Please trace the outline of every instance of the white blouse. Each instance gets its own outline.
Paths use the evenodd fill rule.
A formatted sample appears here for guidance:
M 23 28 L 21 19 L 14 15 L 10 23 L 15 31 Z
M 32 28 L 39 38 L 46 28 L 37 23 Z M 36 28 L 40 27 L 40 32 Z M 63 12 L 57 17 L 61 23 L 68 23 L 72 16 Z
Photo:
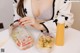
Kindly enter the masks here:
M 53 11 L 53 7 L 51 6 L 47 9 L 39 16 L 38 15 L 38 19 L 44 20 L 48 20 L 42 23 L 42 25 L 46 28 L 47 32 L 52 33 L 56 33 L 56 26 L 58 21 L 60 20 L 62 23 L 64 19 L 65 21 L 65 28 L 71 27 L 72 24 L 74 20 L 73 17 L 72 13 L 70 12 L 71 8 L 71 2 L 67 0 L 68 1 L 64 0 L 55 0 L 55 1 L 54 5 L 55 3 L 54 8 L 54 16 L 52 20 L 50 20 L 52 16 Z M 25 0 L 24 3 L 24 9 L 26 9 L 27 13 L 26 12 L 26 16 L 29 16 L 34 18 L 35 17 L 32 12 L 31 4 L 31 0 Z M 13 7 L 14 5 L 14 20 L 21 18 L 20 17 L 17 13 L 16 9 L 17 7 L 17 3 L 18 5 L 19 0 L 14 0 Z M 57 15 L 57 13 L 58 13 L 58 14 Z

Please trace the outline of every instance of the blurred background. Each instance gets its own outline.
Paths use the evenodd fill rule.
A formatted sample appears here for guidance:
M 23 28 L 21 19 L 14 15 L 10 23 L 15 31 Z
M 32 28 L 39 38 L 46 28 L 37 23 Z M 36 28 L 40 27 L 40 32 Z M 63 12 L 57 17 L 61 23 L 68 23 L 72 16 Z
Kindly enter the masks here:
M 13 0 L 0 0 L 0 28 L 1 26 L 0 31 L 1 31 L 8 28 L 10 24 L 11 22 L 12 24 L 13 18 Z M 73 22 L 72 28 L 74 28 L 78 30 L 80 30 L 80 23 L 79 25 L 80 21 L 80 2 L 72 2 L 72 7 L 71 11 L 74 15 L 74 24 Z M 77 1 L 78 1 L 79 0 L 77 0 Z M 3 26 L 2 27 L 2 25 L 3 25 Z
M 74 22 L 72 26 L 74 28 L 78 30 L 80 30 L 80 2 L 72 2 L 72 7 L 71 11 L 74 15 L 74 16 L 73 19 L 74 17 Z

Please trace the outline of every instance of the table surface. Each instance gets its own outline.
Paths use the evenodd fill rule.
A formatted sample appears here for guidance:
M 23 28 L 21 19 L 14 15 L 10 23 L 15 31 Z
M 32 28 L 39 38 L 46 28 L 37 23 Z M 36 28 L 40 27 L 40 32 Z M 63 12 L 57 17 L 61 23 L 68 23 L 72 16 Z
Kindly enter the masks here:
M 65 42 L 64 46 L 58 46 L 54 45 L 53 49 L 52 47 L 52 52 L 50 53 L 80 53 L 80 41 L 79 43 L 80 37 L 80 31 L 76 30 L 72 28 L 69 28 L 65 30 Z M 0 39 L 5 38 L 7 38 L 4 40 L 8 41 L 4 44 L 5 45 L 0 48 L 0 49 L 3 48 L 5 49 L 5 52 L 3 53 L 41 53 L 37 50 L 38 49 L 34 47 L 36 46 L 34 46 L 26 50 L 21 50 L 18 48 L 17 48 L 15 44 L 9 36 L 9 30 L 8 29 L 1 32 L 0 33 L 0 37 L 1 35 Z

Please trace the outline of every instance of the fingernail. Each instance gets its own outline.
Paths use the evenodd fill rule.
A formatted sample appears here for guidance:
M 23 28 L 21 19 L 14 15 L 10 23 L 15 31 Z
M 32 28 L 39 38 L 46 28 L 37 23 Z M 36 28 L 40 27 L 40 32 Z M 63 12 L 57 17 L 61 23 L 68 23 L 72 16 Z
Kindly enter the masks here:
M 22 23 L 23 22 L 19 22 L 20 26 Z
M 22 27 L 24 27 L 24 24 L 21 24 Z
M 24 24 L 21 25 L 24 26 Z
M 27 21 L 26 19 L 25 21 Z

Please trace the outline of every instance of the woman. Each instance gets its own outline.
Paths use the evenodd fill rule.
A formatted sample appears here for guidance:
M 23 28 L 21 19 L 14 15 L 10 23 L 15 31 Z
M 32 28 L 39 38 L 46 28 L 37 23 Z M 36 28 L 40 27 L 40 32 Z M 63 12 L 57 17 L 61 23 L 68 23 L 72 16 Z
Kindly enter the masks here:
M 65 28 L 67 28 L 71 26 L 73 22 L 73 16 L 70 12 L 71 7 L 71 3 L 67 0 L 68 1 L 64 0 L 14 0 L 14 4 L 13 2 L 14 6 L 14 20 L 20 19 L 20 21 L 21 25 L 25 26 L 23 25 L 29 25 L 36 29 L 41 31 L 45 31 L 49 33 L 55 33 L 56 32 L 56 28 L 58 20 L 66 19 L 65 20 Z

